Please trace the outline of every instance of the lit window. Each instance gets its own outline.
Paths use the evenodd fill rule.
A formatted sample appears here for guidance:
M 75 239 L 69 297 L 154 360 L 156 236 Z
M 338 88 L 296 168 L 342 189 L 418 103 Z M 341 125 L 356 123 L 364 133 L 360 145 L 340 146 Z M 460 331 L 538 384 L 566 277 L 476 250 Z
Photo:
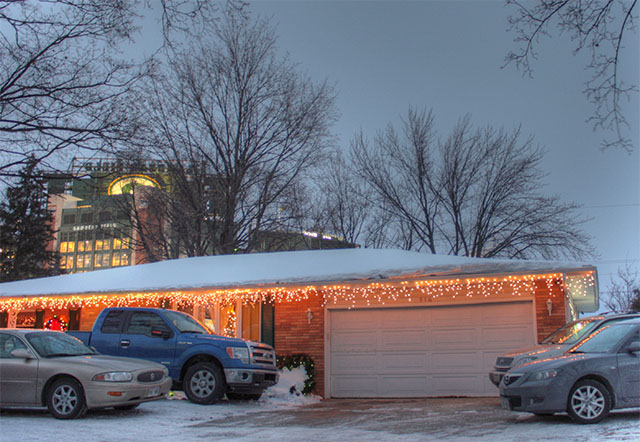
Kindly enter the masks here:
M 103 250 L 109 250 L 111 247 L 111 240 L 109 239 L 105 239 L 103 243 Z
M 86 268 L 91 267 L 92 254 L 85 254 L 84 257 L 84 267 Z
M 129 255 L 126 253 L 122 253 L 121 258 L 121 264 L 122 266 L 126 266 L 129 265 Z
M 82 269 L 84 266 L 84 261 L 82 255 L 77 255 L 76 264 L 76 268 L 78 269 Z
M 102 266 L 105 267 L 109 267 L 110 265 L 110 254 L 108 253 L 104 253 L 102 256 Z
M 103 248 L 103 240 L 96 240 L 95 245 L 95 250 L 97 251 L 101 251 Z
M 113 267 L 120 266 L 120 257 L 118 253 L 114 253 L 113 256 L 112 261 L 112 265 Z
M 118 250 L 121 249 L 122 245 L 122 240 L 118 238 L 114 238 L 113 243 L 113 248 L 114 250 Z
M 73 262 L 74 264 L 73 256 L 67 256 L 66 259 L 66 263 L 65 268 L 68 269 L 73 269 Z
M 67 251 L 68 242 L 62 242 L 60 245 L 60 253 L 66 253 Z
M 94 263 L 94 267 L 96 267 L 97 268 L 102 266 L 102 259 L 101 254 L 97 253 L 95 254 Z
M 69 253 L 73 253 L 75 250 L 75 242 L 71 242 L 73 241 L 69 242 L 68 241 L 68 245 L 67 252 Z

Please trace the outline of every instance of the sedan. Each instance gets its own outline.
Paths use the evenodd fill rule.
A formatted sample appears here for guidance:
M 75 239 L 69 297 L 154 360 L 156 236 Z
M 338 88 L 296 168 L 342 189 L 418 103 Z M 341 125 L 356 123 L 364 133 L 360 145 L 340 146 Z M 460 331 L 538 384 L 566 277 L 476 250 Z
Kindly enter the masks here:
M 499 386 L 503 408 L 545 415 L 566 411 L 573 420 L 579 423 L 596 423 L 606 417 L 611 409 L 635 407 L 640 406 L 640 319 L 634 319 L 602 327 L 559 357 L 551 358 L 530 363 L 514 368 L 505 375 Z
M 144 402 L 163 398 L 172 385 L 166 368 L 162 365 L 144 360 L 100 355 L 81 341 L 62 332 L 20 329 L 2 329 L 0 333 L 0 407 L 21 407 L 46 406 L 53 416 L 60 419 L 69 419 L 82 416 L 88 409 L 112 407 L 123 410 L 132 409 Z

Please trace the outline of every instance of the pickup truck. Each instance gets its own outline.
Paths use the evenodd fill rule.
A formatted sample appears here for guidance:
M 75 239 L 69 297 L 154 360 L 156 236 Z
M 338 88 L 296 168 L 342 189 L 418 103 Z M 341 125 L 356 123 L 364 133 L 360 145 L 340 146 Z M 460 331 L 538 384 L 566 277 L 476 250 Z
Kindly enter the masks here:
M 277 383 L 279 378 L 274 349 L 270 346 L 262 343 L 210 334 L 206 327 L 184 312 L 153 308 L 115 307 L 104 309 L 95 321 L 91 332 L 67 331 L 102 354 L 144 359 L 157 362 L 167 367 L 175 389 L 182 389 L 190 401 L 200 404 L 214 404 L 226 394 L 229 400 L 248 399 L 258 400 L 266 388 Z

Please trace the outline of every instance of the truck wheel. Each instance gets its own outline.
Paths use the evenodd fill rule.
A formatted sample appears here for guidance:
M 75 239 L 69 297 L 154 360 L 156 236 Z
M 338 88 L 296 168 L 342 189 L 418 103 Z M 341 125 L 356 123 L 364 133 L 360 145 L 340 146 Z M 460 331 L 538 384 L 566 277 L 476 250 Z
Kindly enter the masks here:
M 233 401 L 238 400 L 259 400 L 262 395 L 262 393 L 239 393 L 227 392 L 227 395 L 226 393 L 228 399 Z
M 193 365 L 187 371 L 185 376 L 183 385 L 185 393 L 190 401 L 199 404 L 212 404 L 220 400 L 225 393 L 226 388 L 224 377 L 218 366 L 212 363 L 202 362 Z
M 71 419 L 80 417 L 86 413 L 87 409 L 83 390 L 80 384 L 75 380 L 71 378 L 62 378 L 57 380 L 49 387 L 46 398 L 47 407 L 50 413 L 57 419 Z
M 611 405 L 611 397 L 607 388 L 601 383 L 597 381 L 589 379 L 585 379 L 576 383 L 570 391 L 567 407 L 567 413 L 575 422 L 583 424 L 590 424 L 599 422 L 608 415 Z

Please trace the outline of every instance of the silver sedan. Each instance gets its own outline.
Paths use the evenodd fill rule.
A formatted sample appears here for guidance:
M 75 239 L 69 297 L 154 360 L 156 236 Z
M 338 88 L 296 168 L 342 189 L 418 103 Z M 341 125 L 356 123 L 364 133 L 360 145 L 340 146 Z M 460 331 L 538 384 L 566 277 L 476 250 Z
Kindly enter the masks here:
M 1 329 L 0 334 L 0 407 L 22 407 L 45 406 L 54 417 L 61 419 L 69 419 L 82 416 L 88 409 L 112 407 L 123 410 L 132 409 L 144 402 L 163 398 L 172 385 L 166 367 L 156 363 L 138 359 L 115 357 L 99 354 L 79 340 L 62 332 L 20 329 Z

